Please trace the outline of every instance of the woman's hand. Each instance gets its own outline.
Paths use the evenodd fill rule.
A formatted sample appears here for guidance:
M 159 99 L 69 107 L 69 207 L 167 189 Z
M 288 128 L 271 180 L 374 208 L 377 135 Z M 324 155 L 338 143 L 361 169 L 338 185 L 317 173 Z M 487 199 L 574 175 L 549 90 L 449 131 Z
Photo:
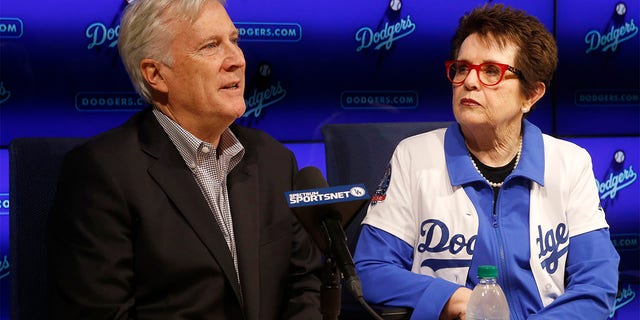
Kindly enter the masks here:
M 464 287 L 459 287 L 453 294 L 449 299 L 443 308 L 440 315 L 439 320 L 466 320 L 466 309 L 472 290 L 468 288 Z

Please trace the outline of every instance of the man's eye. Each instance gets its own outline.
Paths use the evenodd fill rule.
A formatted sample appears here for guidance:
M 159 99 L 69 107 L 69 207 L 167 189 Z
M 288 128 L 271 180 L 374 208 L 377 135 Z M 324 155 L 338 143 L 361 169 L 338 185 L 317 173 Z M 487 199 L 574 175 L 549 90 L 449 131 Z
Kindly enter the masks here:
M 218 46 L 217 43 L 212 42 L 207 44 L 206 44 L 204 48 L 205 49 L 214 49 Z

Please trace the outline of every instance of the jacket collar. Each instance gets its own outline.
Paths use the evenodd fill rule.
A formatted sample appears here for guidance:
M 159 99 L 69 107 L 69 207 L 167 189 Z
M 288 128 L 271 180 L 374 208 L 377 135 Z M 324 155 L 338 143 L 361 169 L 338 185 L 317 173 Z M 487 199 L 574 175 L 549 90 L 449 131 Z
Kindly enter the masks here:
M 445 134 L 444 145 L 447 168 L 450 177 L 450 181 L 453 186 L 466 184 L 471 182 L 484 180 L 472 165 L 464 139 L 460 131 L 458 124 L 454 122 L 447 129 Z M 538 128 L 527 120 L 523 120 L 523 145 L 520 160 L 517 167 L 507 179 L 517 176 L 523 177 L 536 182 L 541 185 L 544 185 L 544 147 L 542 133 Z
M 210 209 L 199 187 L 190 170 L 186 165 L 180 154 L 153 115 L 150 107 L 132 118 L 130 122 L 139 124 L 139 136 L 142 150 L 151 157 L 157 159 L 148 168 L 149 174 L 165 192 L 167 196 L 201 240 L 213 257 L 217 261 L 232 287 L 239 301 L 243 302 L 240 287 L 237 280 L 233 259 L 229 251 L 222 232 L 210 213 Z M 232 204 L 232 212 L 236 211 Z

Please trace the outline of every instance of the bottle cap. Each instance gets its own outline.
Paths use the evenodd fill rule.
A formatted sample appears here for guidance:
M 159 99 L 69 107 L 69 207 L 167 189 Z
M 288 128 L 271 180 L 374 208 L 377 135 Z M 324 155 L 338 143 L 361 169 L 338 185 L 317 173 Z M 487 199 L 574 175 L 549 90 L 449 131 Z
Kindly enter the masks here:
M 478 277 L 481 278 L 497 278 L 497 269 L 495 266 L 491 265 L 480 265 L 482 266 L 478 266 Z

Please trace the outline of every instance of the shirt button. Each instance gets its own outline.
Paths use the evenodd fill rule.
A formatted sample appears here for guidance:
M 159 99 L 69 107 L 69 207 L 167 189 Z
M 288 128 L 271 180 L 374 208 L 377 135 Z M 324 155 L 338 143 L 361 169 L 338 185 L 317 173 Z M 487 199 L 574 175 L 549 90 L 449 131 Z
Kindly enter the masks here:
M 203 146 L 201 150 L 203 153 L 209 153 L 210 151 L 209 147 L 205 146 Z
M 190 169 L 195 169 L 197 167 L 195 163 L 189 163 L 188 165 Z
M 545 290 L 548 291 L 550 291 L 552 289 L 552 285 L 550 284 L 546 284 L 545 286 Z

